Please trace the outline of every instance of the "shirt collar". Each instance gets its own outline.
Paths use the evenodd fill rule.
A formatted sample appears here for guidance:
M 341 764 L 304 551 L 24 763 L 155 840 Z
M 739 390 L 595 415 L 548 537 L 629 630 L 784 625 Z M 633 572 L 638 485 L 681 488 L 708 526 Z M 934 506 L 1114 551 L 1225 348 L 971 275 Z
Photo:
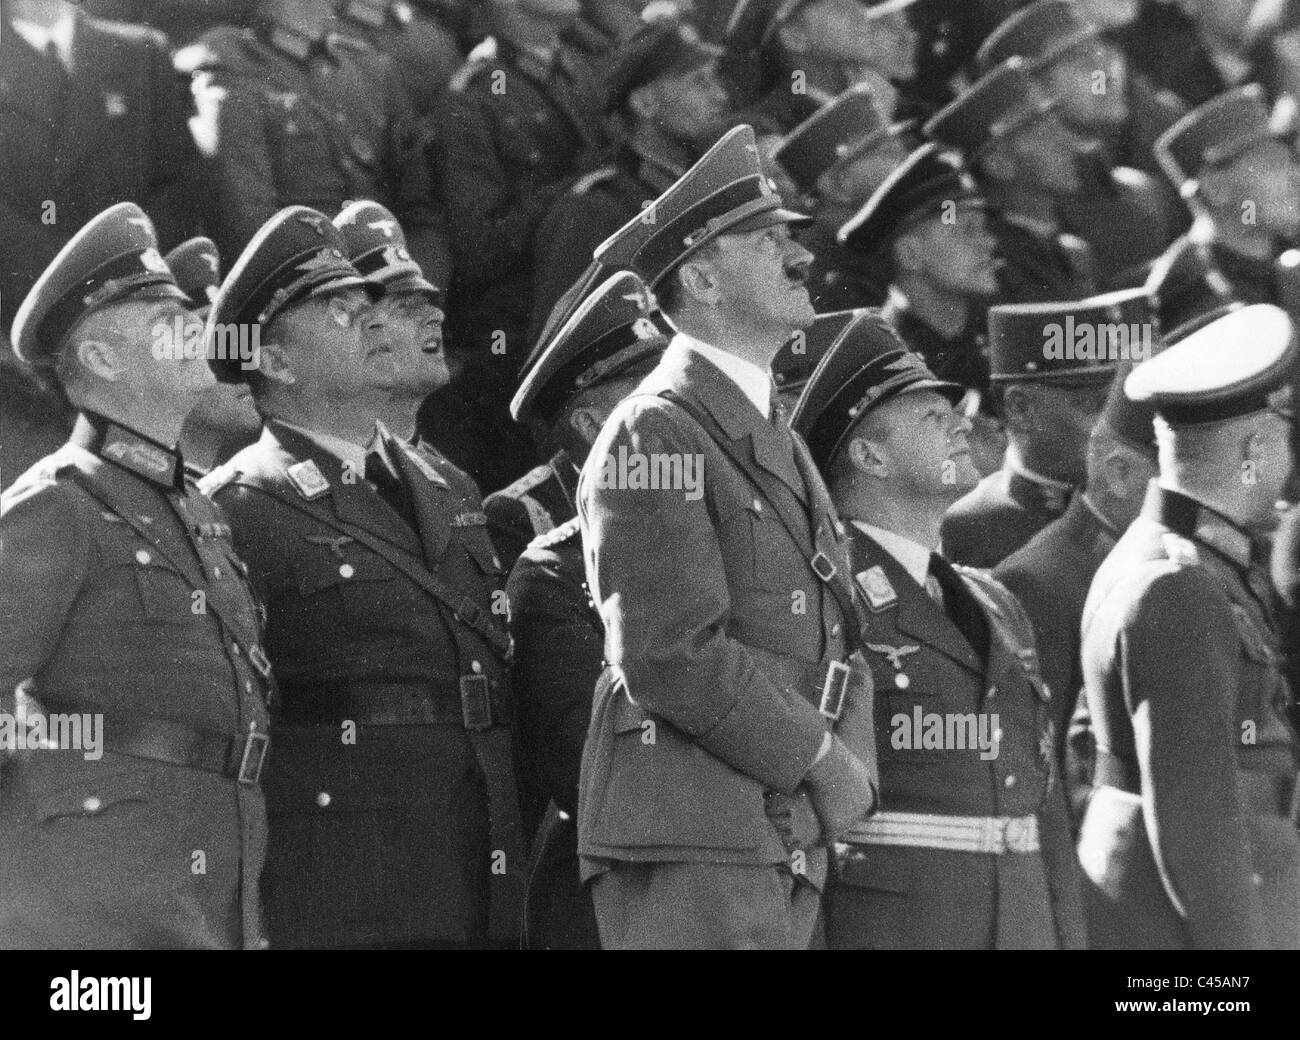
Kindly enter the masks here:
M 909 538 L 859 520 L 851 520 L 852 525 L 877 543 L 902 566 L 919 586 L 924 587 L 929 573 L 930 558 L 932 550 Z
M 375 448 L 386 431 L 382 423 L 376 421 L 375 430 L 367 444 L 363 446 L 337 436 L 313 430 L 282 420 L 278 420 L 281 425 L 298 433 L 341 461 L 355 473 L 363 476 L 365 472 L 367 455 Z
M 774 385 L 768 372 L 753 363 L 700 341 L 682 332 L 677 332 L 675 340 L 701 356 L 718 368 L 735 384 L 754 405 L 765 419 L 770 419 L 770 411 Z
M 45 54 L 48 42 L 53 42 L 57 48 L 60 59 L 67 70 L 72 68 L 72 47 L 75 28 L 75 14 L 70 10 L 66 10 L 52 26 L 48 28 L 26 20 L 15 19 L 11 22 L 12 28 L 25 38 L 36 51 Z

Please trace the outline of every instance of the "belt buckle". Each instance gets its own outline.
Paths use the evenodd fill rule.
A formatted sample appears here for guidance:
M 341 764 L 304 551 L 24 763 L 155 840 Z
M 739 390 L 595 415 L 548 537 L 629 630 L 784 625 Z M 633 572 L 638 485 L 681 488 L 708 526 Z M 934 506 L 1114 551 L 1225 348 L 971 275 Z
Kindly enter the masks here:
M 811 560 L 811 567 L 815 574 L 825 583 L 829 583 L 836 574 L 837 569 L 834 563 L 824 552 L 819 550 Z
M 486 730 L 492 726 L 493 720 L 490 696 L 490 684 L 487 675 L 477 673 L 459 677 L 463 723 L 467 730 L 476 731 Z
M 1032 830 L 1030 819 L 1015 817 L 1010 817 L 1002 820 L 1002 825 L 999 829 L 999 843 L 1001 852 L 1026 853 L 1033 851 Z
M 249 650 L 247 656 L 252 666 L 264 680 L 269 678 L 272 666 L 270 661 L 263 650 L 259 645 L 254 644 Z
M 259 782 L 263 765 L 269 750 L 270 738 L 268 734 L 251 731 L 246 736 L 237 778 L 240 784 L 254 785 Z
M 820 701 L 819 710 L 824 717 L 833 722 L 838 721 L 842 713 L 851 671 L 850 665 L 840 661 L 831 661 L 828 666 Z

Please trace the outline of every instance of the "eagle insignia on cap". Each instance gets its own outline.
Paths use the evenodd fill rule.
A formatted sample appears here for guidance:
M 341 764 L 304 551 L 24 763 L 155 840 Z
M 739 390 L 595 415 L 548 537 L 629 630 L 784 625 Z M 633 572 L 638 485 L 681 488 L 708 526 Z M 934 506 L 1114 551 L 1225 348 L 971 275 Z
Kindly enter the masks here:
M 337 260 L 341 259 L 341 255 L 337 249 L 324 248 L 299 264 L 297 269 L 300 273 L 304 273 L 333 265 Z
M 323 227 L 324 221 L 322 217 L 309 214 L 299 214 L 297 217 L 298 221 L 314 230 L 319 235 L 324 237 L 326 233 Z
M 397 227 L 397 221 L 389 219 L 382 219 L 368 222 L 368 228 L 382 231 L 386 238 L 393 238 Z
M 636 337 L 641 340 L 647 340 L 652 339 L 659 335 L 659 331 L 654 322 L 647 317 L 643 317 L 637 318 L 633 325 L 633 332 Z
M 210 253 L 204 253 L 202 258 L 214 275 L 219 274 L 219 259 L 216 254 Z

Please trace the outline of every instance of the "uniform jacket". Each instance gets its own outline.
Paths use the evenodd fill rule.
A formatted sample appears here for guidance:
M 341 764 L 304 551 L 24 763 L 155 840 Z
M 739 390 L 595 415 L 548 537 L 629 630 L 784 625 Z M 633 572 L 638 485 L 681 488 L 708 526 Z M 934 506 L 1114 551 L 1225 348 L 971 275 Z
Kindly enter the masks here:
M 484 511 L 487 517 L 488 532 L 500 560 L 508 571 L 531 541 L 576 517 L 575 498 L 578 472 L 566 451 L 561 450 L 546 463 L 533 469 L 510 485 L 484 498 Z
M 1286 716 L 1292 693 L 1283 676 L 1265 572 L 1249 537 L 1217 515 L 1153 484 L 1142 514 L 1129 528 L 1097 573 L 1084 610 L 1082 655 L 1086 694 L 1098 744 L 1098 787 L 1089 803 L 1078 842 L 1093 943 L 1101 948 L 1220 949 L 1300 947 L 1300 836 L 1296 829 L 1294 797 L 1298 762 L 1296 736 Z
M 603 665 L 603 625 L 586 586 L 579 521 L 575 516 L 534 539 L 515 563 L 507 586 L 511 607 L 510 629 L 514 644 L 513 682 L 519 711 L 520 750 L 542 795 L 551 804 L 535 841 L 525 911 L 525 947 L 530 948 L 599 948 L 593 907 L 580 882 L 577 848 L 578 785 L 583 746 L 590 721 L 593 690 Z
M 441 24 L 402 0 L 350 0 L 339 8 L 338 27 L 343 33 L 368 43 L 376 50 L 391 57 L 413 109 L 421 115 L 432 115 L 444 99 L 446 86 L 464 60 L 453 34 Z
M 188 60 L 196 70 L 196 91 L 203 120 L 201 133 L 211 152 L 211 233 L 224 257 L 235 258 L 268 218 L 287 205 L 302 204 L 335 215 L 347 201 L 369 197 L 387 206 L 401 221 L 411 254 L 434 284 L 445 287 L 449 269 L 445 225 L 423 159 L 424 140 L 417 131 L 410 105 L 391 60 L 357 41 L 335 35 L 319 53 L 282 29 L 242 30 L 226 27 L 205 35 Z
M 241 748 L 250 727 L 265 735 L 271 687 L 260 656 L 261 618 L 222 512 L 183 478 L 179 457 L 113 424 L 82 416 L 68 444 L 33 467 L 0 497 L 0 711 L 14 712 L 14 690 L 23 683 L 49 713 L 103 714 L 103 757 L 86 761 L 81 750 L 32 750 L 0 761 L 0 944 L 14 948 L 254 948 L 263 942 L 257 888 L 266 849 L 266 806 L 257 783 L 113 750 L 134 726 L 175 724 L 187 740 L 201 730 Z
M 1060 781 L 1050 756 L 1049 704 L 1034 652 L 1032 629 L 1013 596 L 986 575 L 961 571 L 965 584 L 944 588 L 947 614 L 895 559 L 864 533 L 853 530 L 853 574 L 879 567 L 894 595 L 873 600 L 862 630 L 876 689 L 876 737 L 881 769 L 881 810 L 968 816 L 1039 816 L 1041 852 L 996 855 L 889 845 L 837 845 L 825 909 L 828 943 L 833 948 L 915 949 L 1082 948 L 1084 937 L 1074 854 Z M 989 715 L 989 732 L 1001 731 L 996 756 L 985 760 L 978 748 L 937 750 L 895 745 L 899 716 L 911 724 L 917 715 Z M 888 652 L 903 649 L 896 668 Z M 962 629 L 951 618 L 958 614 L 966 620 Z
M 1070 725 L 1083 685 L 1080 646 L 1081 619 L 1090 584 L 1098 568 L 1115 544 L 1120 533 L 1091 507 L 1082 493 L 1073 497 L 1064 513 L 996 566 L 992 574 L 1016 595 L 1033 624 L 1037 638 L 1043 676 L 1051 693 L 1050 714 L 1057 758 L 1069 795 L 1075 795 L 1076 768 L 1086 763 L 1071 763 L 1066 754 Z
M 490 853 L 502 848 L 515 784 L 485 760 L 462 719 L 461 676 L 486 675 L 490 682 L 494 725 L 481 736 L 507 745 L 511 709 L 503 662 L 493 648 L 399 569 L 402 563 L 434 575 L 491 618 L 503 576 L 489 541 L 477 490 L 466 476 L 424 447 L 397 460 L 413 493 L 419 534 L 359 475 L 346 473 L 340 460 L 301 434 L 273 422 L 258 441 L 204 480 L 231 516 L 236 541 L 269 610 L 267 649 L 282 684 L 282 703 L 274 718 L 277 752 L 264 777 L 272 823 L 265 893 L 272 942 L 287 946 L 478 944 L 487 939 L 491 898 L 505 913 L 525 866 L 520 849 L 509 849 L 502 879 L 490 872 Z M 376 552 L 332 525 L 339 521 L 370 532 L 385 549 Z M 382 714 L 402 690 L 421 705 Z M 347 718 L 358 722 L 355 744 L 340 741 L 340 726 Z
M 1087 244 L 1078 237 L 1049 230 L 1035 221 L 1029 221 L 991 208 L 989 212 L 989 226 L 997 241 L 997 254 L 1002 263 L 998 276 L 1001 289 L 1001 303 L 1025 303 L 1083 299 L 1097 292 L 1097 268 Z
M 799 240 L 813 255 L 807 282 L 814 309 L 819 313 L 855 308 L 880 306 L 885 299 L 889 273 L 887 259 L 839 244 L 835 237 L 836 229 L 816 221 L 799 234 Z
M 566 49 L 559 50 L 554 68 L 542 68 L 536 60 L 520 54 L 502 37 L 494 52 L 473 60 L 454 80 L 448 107 L 440 123 L 441 162 L 437 170 L 450 217 L 456 272 L 451 291 L 449 332 L 456 350 L 486 355 L 493 346 L 492 332 L 505 332 L 505 356 L 516 371 L 530 348 L 523 341 L 532 311 L 532 260 L 536 230 L 547 210 L 580 174 L 593 167 L 606 136 L 597 116 L 598 89 L 584 59 Z
M 980 568 L 992 568 L 1017 549 L 1065 511 L 1070 495 L 1033 480 L 1006 466 L 982 479 L 976 488 L 957 501 L 945 515 L 941 530 L 945 556 L 954 562 Z
M 598 686 L 583 760 L 579 793 L 579 848 L 586 876 L 599 871 L 601 859 L 776 865 L 788 857 L 764 810 L 764 790 L 795 791 L 813 762 L 827 728 L 816 706 L 829 660 L 844 660 L 844 618 L 807 561 L 815 537 L 837 563 L 837 581 L 848 565 L 821 479 L 809 490 L 791 454 L 788 428 L 768 423 L 730 379 L 677 338 L 637 391 L 618 406 L 593 447 L 579 483 L 579 509 L 589 585 L 606 627 L 605 658 L 611 667 Z M 622 452 L 626 457 L 699 459 L 703 475 L 702 495 L 692 499 L 682 490 L 647 490 L 617 476 L 598 478 Z M 712 418 L 746 463 L 743 471 L 681 406 L 659 395 L 669 390 Z
M 173 71 L 165 39 L 152 30 L 98 20 L 76 13 L 71 74 L 36 52 L 19 33 L 6 25 L 0 33 L 0 295 L 5 329 L 39 274 L 78 229 L 111 204 L 130 200 L 144 207 L 155 223 L 164 252 L 195 230 L 192 196 L 199 157 L 187 125 L 193 107 L 184 81 Z

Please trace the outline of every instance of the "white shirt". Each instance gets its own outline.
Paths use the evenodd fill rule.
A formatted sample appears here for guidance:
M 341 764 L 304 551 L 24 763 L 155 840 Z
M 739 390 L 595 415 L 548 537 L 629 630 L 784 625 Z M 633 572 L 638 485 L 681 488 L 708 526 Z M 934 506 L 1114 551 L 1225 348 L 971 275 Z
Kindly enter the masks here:
M 46 52 L 47 44 L 52 41 L 56 47 L 61 61 L 66 69 L 71 70 L 72 64 L 72 49 L 75 26 L 75 17 L 72 11 L 66 10 L 52 26 L 48 28 L 26 20 L 15 19 L 11 22 L 13 29 L 26 39 L 36 51 L 42 54 Z
M 858 520 L 851 520 L 852 525 L 870 537 L 895 559 L 922 588 L 926 588 L 926 580 L 929 575 L 929 563 L 932 550 L 918 542 L 895 533 Z
M 754 405 L 766 420 L 770 418 L 771 397 L 775 390 L 769 372 L 746 360 L 700 341 L 679 331 L 674 338 L 674 343 L 680 343 L 703 357 L 723 372 L 745 395 Z

